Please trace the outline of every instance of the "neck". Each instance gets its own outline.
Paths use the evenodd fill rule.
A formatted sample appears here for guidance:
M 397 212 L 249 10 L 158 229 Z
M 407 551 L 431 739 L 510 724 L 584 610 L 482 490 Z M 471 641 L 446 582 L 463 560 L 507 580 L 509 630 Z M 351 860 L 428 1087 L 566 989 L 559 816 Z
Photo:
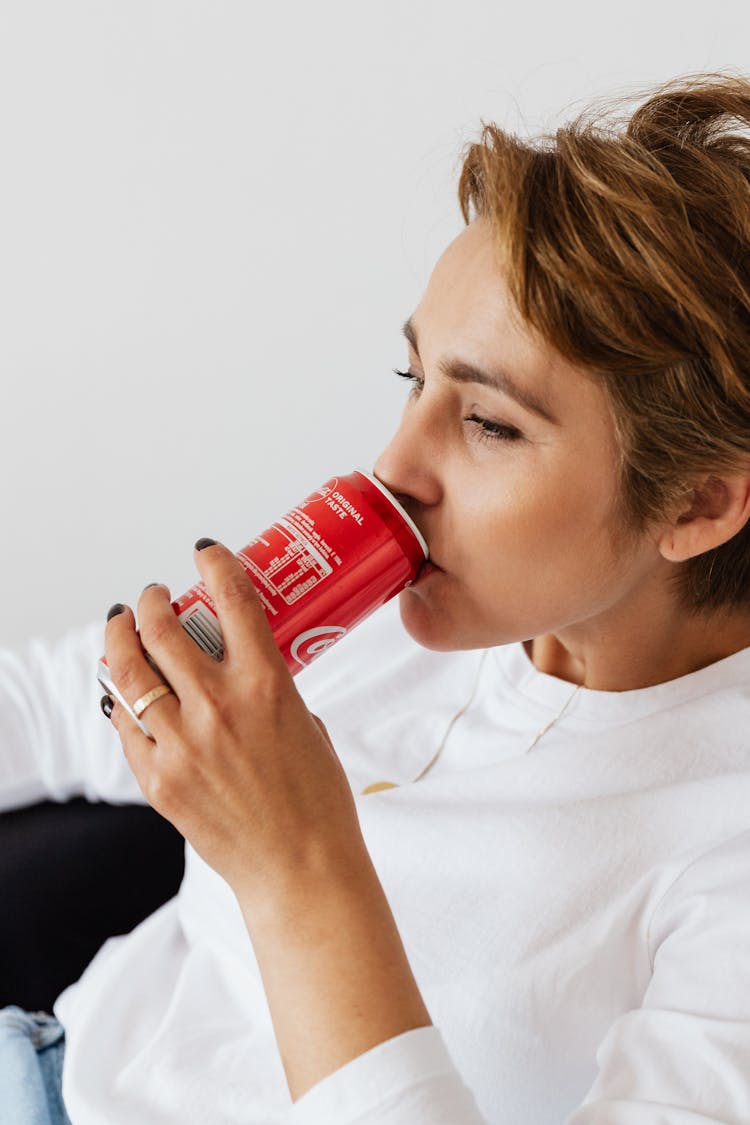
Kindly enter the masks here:
M 540 671 L 594 690 L 607 691 L 625 691 L 648 687 L 687 675 L 750 646 L 750 613 L 725 612 L 686 618 L 685 612 L 675 610 L 658 618 L 622 621 L 596 619 L 527 641 L 525 647 L 536 668 Z

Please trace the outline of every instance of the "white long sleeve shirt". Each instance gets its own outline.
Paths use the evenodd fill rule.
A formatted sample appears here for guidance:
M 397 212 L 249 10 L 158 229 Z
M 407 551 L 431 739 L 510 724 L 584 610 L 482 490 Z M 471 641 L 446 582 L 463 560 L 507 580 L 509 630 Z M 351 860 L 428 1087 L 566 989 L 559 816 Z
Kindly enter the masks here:
M 405 634 L 391 602 L 297 678 L 305 701 L 327 726 L 356 794 L 374 780 L 398 781 L 401 787 L 357 797 L 362 829 L 434 1025 L 398 1036 L 350 1062 L 291 1105 L 256 962 L 233 892 L 188 846 L 185 879 L 178 895 L 128 935 L 106 942 L 79 982 L 63 993 L 54 1009 L 67 1030 L 64 1095 L 73 1125 L 513 1125 L 685 1125 L 750 1122 L 750 648 L 681 679 L 641 690 L 618 693 L 587 691 L 537 671 L 520 643 L 479 652 L 435 653 L 420 648 Z M 110 724 L 101 716 L 94 671 L 103 643 L 103 626 L 69 633 L 58 645 L 32 642 L 26 658 L 0 656 L 0 796 L 4 807 L 80 793 L 119 802 L 141 798 Z M 412 784 L 450 729 L 443 753 L 424 779 Z

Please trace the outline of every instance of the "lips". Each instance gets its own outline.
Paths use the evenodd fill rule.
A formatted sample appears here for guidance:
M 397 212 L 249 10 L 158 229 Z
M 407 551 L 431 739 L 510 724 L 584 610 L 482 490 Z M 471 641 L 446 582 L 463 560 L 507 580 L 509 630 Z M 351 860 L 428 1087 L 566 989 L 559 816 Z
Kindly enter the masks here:
M 432 560 L 425 560 L 420 569 L 417 575 L 416 582 L 419 582 L 431 574 L 443 570 L 438 565 L 432 562 Z

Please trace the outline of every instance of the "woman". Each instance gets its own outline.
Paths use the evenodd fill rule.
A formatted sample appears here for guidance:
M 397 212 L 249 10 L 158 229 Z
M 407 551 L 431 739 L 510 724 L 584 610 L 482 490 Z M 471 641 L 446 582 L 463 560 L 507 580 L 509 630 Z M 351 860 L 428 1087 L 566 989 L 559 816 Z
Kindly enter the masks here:
M 107 617 L 106 651 L 115 684 L 131 705 L 159 683 L 143 652 L 148 650 L 175 689 L 149 705 L 150 742 L 120 706 L 103 701 L 145 799 L 178 827 L 190 844 L 181 894 L 126 937 L 108 943 L 54 1009 L 67 1035 L 63 1091 L 73 1125 L 215 1122 L 603 1124 L 750 1120 L 750 235 L 750 82 L 706 75 L 659 90 L 621 126 L 583 119 L 531 146 L 489 126 L 467 155 L 459 187 L 466 228 L 444 253 L 406 330 L 412 388 L 400 428 L 374 468 L 427 536 L 434 566 L 386 608 L 292 682 L 257 598 L 232 552 L 208 539 L 197 543 L 196 565 L 217 605 L 227 648 L 221 665 L 198 650 L 176 622 L 165 586 L 147 587 L 134 611 L 118 603 Z M 89 787 L 105 795 L 130 793 L 126 776 L 114 780 L 110 745 L 58 746 L 54 759 L 85 764 Z M 67 664 L 94 662 L 99 635 L 91 630 L 68 642 Z M 51 755 L 38 749 L 40 777 Z

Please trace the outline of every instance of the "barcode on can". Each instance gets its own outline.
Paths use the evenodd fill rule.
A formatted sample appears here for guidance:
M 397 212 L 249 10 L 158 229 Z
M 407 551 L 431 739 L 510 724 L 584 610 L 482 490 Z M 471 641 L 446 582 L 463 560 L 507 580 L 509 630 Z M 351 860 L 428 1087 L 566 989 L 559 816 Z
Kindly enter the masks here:
M 206 607 L 199 605 L 188 610 L 184 615 L 180 615 L 179 619 L 183 627 L 200 648 L 217 661 L 222 661 L 224 654 L 223 637 L 217 619 Z

